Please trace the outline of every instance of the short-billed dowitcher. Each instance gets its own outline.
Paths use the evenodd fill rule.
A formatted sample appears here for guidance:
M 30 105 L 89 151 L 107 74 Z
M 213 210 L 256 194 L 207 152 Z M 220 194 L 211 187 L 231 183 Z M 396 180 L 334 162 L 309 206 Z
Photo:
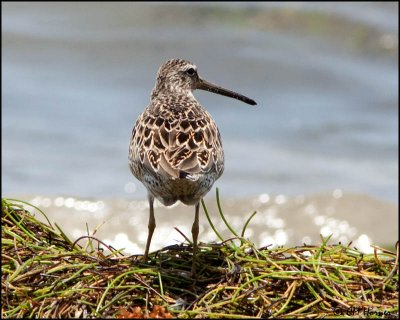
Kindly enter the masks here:
M 170 206 L 179 200 L 187 205 L 195 205 L 195 219 L 192 227 L 193 245 L 192 275 L 195 273 L 195 258 L 197 250 L 197 241 L 199 229 L 199 203 L 222 173 L 224 168 L 224 155 L 219 131 L 211 116 L 194 97 L 192 91 L 199 89 L 234 98 L 251 105 L 256 105 L 255 101 L 238 93 L 228 90 L 208 82 L 199 77 L 196 66 L 187 60 L 177 59 L 171 59 L 162 65 L 158 72 L 155 86 L 151 94 L 151 103 L 138 118 L 133 128 L 129 150 L 129 164 L 131 173 L 147 187 L 150 211 L 148 227 L 148 235 L 144 257 L 147 261 L 152 236 L 156 226 L 153 205 L 155 197 L 164 205 Z

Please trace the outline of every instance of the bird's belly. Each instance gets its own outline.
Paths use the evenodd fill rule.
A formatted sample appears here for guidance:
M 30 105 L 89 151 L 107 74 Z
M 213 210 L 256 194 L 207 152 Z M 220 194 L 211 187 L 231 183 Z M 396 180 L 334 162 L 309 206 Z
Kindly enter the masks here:
M 195 180 L 190 180 L 186 178 L 168 179 L 160 179 L 150 175 L 145 177 L 142 181 L 150 193 L 162 203 L 167 206 L 174 204 L 176 201 L 180 201 L 187 205 L 193 205 L 198 203 L 209 191 L 217 178 L 215 174 L 205 174 L 199 177 Z

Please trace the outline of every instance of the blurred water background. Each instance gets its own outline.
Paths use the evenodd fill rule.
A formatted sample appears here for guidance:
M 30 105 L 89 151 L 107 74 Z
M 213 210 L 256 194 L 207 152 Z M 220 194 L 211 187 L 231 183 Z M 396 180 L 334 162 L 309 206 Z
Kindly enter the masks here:
M 319 234 L 332 234 L 335 241 L 353 241 L 369 250 L 369 243 L 392 244 L 397 240 L 398 176 L 398 2 L 334 3 L 289 2 L 279 3 L 204 3 L 64 2 L 50 3 L 2 3 L 2 196 L 24 199 L 46 209 L 52 220 L 61 224 L 73 238 L 86 232 L 85 221 L 92 229 L 105 220 L 97 234 L 116 246 L 125 247 L 131 252 L 141 252 L 146 239 L 148 211 L 145 188 L 130 174 L 127 162 L 129 140 L 134 121 L 147 105 L 159 66 L 169 58 L 184 58 L 194 62 L 205 79 L 254 98 L 259 106 L 251 107 L 235 100 L 199 91 L 194 94 L 214 117 L 222 135 L 226 161 L 225 173 L 214 185 L 219 188 L 225 213 L 238 230 L 252 211 L 258 211 L 246 234 L 259 245 L 285 245 L 319 241 Z M 157 227 L 152 249 L 184 240 L 172 227 L 178 227 L 189 236 L 195 209 L 180 205 L 169 208 L 156 206 Z M 203 216 L 200 241 L 217 241 Z M 218 222 L 214 188 L 205 199 Z M 220 220 L 216 227 L 227 230 Z

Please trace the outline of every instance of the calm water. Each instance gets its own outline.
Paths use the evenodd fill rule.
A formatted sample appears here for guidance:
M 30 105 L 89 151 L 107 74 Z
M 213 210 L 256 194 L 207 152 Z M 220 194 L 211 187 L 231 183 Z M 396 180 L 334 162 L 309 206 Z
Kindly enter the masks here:
M 194 94 L 214 117 L 220 129 L 226 154 L 226 167 L 223 177 L 216 183 L 225 197 L 245 199 L 265 194 L 292 197 L 340 191 L 370 196 L 398 205 L 398 3 L 328 3 L 324 4 L 302 3 L 176 4 L 116 3 L 2 3 L 2 184 L 3 196 L 44 195 L 54 200 L 58 197 L 140 200 L 145 199 L 145 189 L 130 173 L 127 163 L 128 144 L 134 121 L 148 103 L 159 65 L 171 57 L 186 58 L 197 64 L 201 77 L 254 98 L 258 103 L 258 107 L 250 107 L 238 101 L 200 91 Z

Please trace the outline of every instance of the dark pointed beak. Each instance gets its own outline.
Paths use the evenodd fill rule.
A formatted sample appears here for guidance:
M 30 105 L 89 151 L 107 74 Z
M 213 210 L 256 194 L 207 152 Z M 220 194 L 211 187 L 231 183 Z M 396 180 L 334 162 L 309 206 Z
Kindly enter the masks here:
M 236 99 L 251 105 L 255 105 L 257 104 L 254 100 L 247 97 L 238 93 L 231 91 L 216 85 L 199 78 L 199 81 L 196 87 L 196 89 L 204 90 L 218 94 Z

